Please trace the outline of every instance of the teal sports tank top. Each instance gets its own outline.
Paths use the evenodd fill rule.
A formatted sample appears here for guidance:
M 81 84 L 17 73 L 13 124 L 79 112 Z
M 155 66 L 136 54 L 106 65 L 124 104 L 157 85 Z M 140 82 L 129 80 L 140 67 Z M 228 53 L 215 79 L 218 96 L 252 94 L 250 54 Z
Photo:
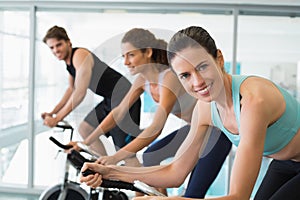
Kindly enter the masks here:
M 276 86 L 282 94 L 284 98 L 286 103 L 286 107 L 285 111 L 281 117 L 277 121 L 267 128 L 266 137 L 264 147 L 264 155 L 270 155 L 275 153 L 279 151 L 283 148 L 290 142 L 297 132 L 300 127 L 300 103 L 289 93 L 284 89 L 277 85 Z M 249 76 L 232 75 L 232 94 L 234 109 L 235 114 L 238 125 L 238 129 L 240 130 L 240 86 L 242 83 Z M 226 129 L 223 125 L 215 102 L 211 102 L 211 109 L 212 121 L 214 125 L 222 130 L 235 146 L 238 146 L 240 139 L 240 135 L 233 134 Z

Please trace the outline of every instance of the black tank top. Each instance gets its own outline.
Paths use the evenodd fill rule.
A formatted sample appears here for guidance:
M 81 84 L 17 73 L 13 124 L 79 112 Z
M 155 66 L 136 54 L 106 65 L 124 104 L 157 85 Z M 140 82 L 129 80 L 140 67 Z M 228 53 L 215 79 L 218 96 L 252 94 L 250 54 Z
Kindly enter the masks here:
M 113 69 L 99 59 L 94 53 L 90 52 L 92 54 L 94 62 L 94 65 L 92 70 L 92 74 L 89 86 L 89 89 L 95 93 L 105 98 L 111 98 L 113 97 L 115 103 L 119 103 L 127 93 L 131 86 L 131 84 L 127 78 L 126 78 L 118 72 Z M 79 48 L 73 48 L 72 50 L 71 61 L 70 65 L 67 65 L 67 70 L 74 79 L 75 81 L 76 77 L 76 70 L 73 64 L 73 58 L 74 52 Z

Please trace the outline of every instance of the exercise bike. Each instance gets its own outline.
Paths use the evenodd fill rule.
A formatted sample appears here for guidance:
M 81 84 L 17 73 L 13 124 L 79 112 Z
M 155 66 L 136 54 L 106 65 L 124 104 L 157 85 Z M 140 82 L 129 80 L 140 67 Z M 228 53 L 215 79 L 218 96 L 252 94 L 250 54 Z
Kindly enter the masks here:
M 94 162 L 96 159 L 95 155 L 87 150 L 82 150 L 86 153 L 90 155 L 90 158 L 87 158 L 82 155 L 82 153 L 75 150 L 72 150 L 67 156 L 65 168 L 64 179 L 63 183 L 58 184 L 51 187 L 43 191 L 38 200 L 128 200 L 128 196 L 124 192 L 119 190 L 122 189 L 129 190 L 143 193 L 149 195 L 151 190 L 144 183 L 140 183 L 136 180 L 134 184 L 121 181 L 109 180 L 104 179 L 100 187 L 93 189 L 91 187 L 89 192 L 81 186 L 81 184 L 77 182 L 69 180 L 69 169 L 72 165 L 76 170 L 78 175 L 85 161 L 86 162 Z M 59 124 L 55 127 L 61 128 L 64 132 L 66 130 L 70 130 L 71 132 L 70 140 L 72 140 L 74 128 L 69 124 L 64 122 L 63 124 Z M 65 145 L 61 143 L 51 136 L 49 139 L 55 144 L 65 151 L 73 147 L 70 145 Z M 94 173 L 94 172 L 88 170 L 82 173 L 85 176 Z M 156 191 L 152 192 L 154 196 Z M 141 189 L 137 188 L 140 187 Z
M 152 187 L 135 179 L 134 183 L 129 183 L 121 181 L 103 180 L 101 186 L 101 187 L 94 189 L 90 188 L 89 194 L 85 189 L 84 190 L 78 182 L 70 181 L 69 178 L 69 168 L 71 164 L 77 171 L 79 173 L 85 161 L 86 162 L 95 162 L 96 156 L 92 153 L 87 150 L 83 151 L 91 156 L 90 159 L 85 158 L 80 152 L 73 150 L 67 156 L 65 170 L 64 179 L 63 183 L 55 185 L 45 190 L 40 196 L 39 200 L 128 200 L 128 196 L 123 192 L 119 190 L 122 189 L 140 192 L 147 195 L 154 196 L 165 196 L 156 190 Z M 65 122 L 63 124 L 59 124 L 55 127 L 61 128 L 63 131 L 68 130 L 71 130 L 70 140 L 72 140 L 74 130 L 72 126 Z M 59 147 L 65 150 L 72 148 L 72 146 L 62 144 L 54 138 L 50 137 L 49 139 L 55 144 Z M 95 173 L 87 169 L 87 171 L 83 172 L 84 176 Z M 112 187 L 115 190 L 111 190 Z

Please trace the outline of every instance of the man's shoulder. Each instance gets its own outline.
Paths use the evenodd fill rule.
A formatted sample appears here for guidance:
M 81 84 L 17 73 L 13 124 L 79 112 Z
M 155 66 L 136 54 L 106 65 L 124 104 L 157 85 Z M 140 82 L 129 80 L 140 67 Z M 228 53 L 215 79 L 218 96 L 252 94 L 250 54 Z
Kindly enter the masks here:
M 90 55 L 92 55 L 90 51 L 88 49 L 84 48 L 73 48 L 73 52 L 71 57 L 73 65 L 77 70 L 81 65 L 84 60 L 87 61 L 87 59 L 92 59 L 93 61 L 93 56 Z
M 83 53 L 87 54 L 91 54 L 91 53 L 87 48 L 81 47 L 74 47 L 76 48 L 72 48 L 74 52 L 74 55 L 80 53 L 80 54 Z

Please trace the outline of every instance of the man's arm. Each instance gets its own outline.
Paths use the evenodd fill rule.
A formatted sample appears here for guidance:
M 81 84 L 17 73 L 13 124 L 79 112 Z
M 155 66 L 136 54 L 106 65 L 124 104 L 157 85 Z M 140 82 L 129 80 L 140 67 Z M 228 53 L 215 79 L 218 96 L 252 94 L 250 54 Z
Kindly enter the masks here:
M 69 85 L 62 98 L 60 101 L 54 108 L 51 112 L 52 116 L 54 114 L 57 114 L 64 106 L 68 101 L 70 98 L 74 89 L 74 79 L 70 74 L 69 77 Z
M 53 109 L 52 111 L 48 113 L 49 112 L 43 112 L 41 115 L 42 119 L 44 119 L 44 124 L 49 126 L 52 127 L 50 125 L 52 121 L 54 124 L 55 118 L 54 120 L 55 116 L 54 115 L 58 113 L 64 106 L 67 102 L 71 96 L 74 88 L 74 80 L 72 76 L 70 74 L 69 76 L 69 85 L 60 101 L 57 104 Z
M 92 69 L 94 62 L 92 56 L 90 52 L 84 49 L 78 49 L 75 53 L 73 59 L 73 63 L 76 70 L 76 77 L 73 90 L 70 96 L 67 101 L 60 110 L 56 113 L 56 117 L 51 119 L 51 118 L 46 119 L 46 120 L 45 124 L 51 127 L 55 126 L 58 122 L 62 120 L 74 109 L 82 102 L 87 92 L 87 91 L 90 81 L 92 73 Z
M 65 106 L 57 113 L 57 117 L 59 121 L 63 119 L 66 116 L 82 102 L 87 92 L 88 87 L 90 82 L 92 73 L 92 69 L 94 62 L 91 53 L 84 49 L 78 49 L 75 53 L 73 59 L 73 63 L 76 70 L 76 77 L 74 85 L 74 89 L 71 96 Z

